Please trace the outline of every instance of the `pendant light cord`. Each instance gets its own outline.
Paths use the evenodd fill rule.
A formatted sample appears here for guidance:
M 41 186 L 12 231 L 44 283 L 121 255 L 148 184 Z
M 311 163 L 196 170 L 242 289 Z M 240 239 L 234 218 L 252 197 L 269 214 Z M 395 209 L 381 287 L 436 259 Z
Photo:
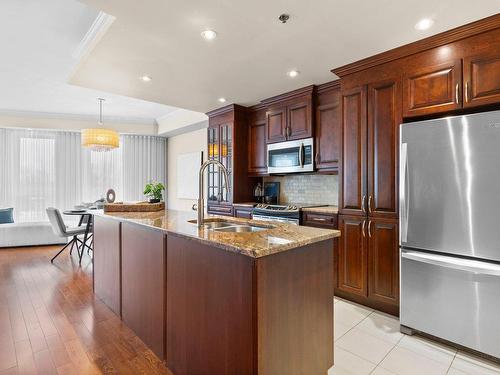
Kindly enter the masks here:
M 103 125 L 103 102 L 106 100 L 102 98 L 98 98 L 99 104 L 99 119 L 98 123 L 99 125 Z

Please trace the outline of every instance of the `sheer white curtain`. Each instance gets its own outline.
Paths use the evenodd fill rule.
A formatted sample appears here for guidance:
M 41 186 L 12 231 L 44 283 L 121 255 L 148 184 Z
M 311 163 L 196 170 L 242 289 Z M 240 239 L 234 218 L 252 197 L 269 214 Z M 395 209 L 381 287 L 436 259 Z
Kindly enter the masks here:
M 154 180 L 166 183 L 166 139 L 160 137 L 146 136 L 122 135 L 120 148 L 109 152 L 94 152 L 82 148 L 80 133 L 74 132 L 34 130 L 22 129 L 0 129 L 0 207 L 14 207 L 14 217 L 17 222 L 47 221 L 45 209 L 52 206 L 62 209 L 70 208 L 82 202 L 92 202 L 102 197 L 109 188 L 115 189 L 118 200 L 140 200 L 145 198 L 142 193 L 145 183 Z
M 123 171 L 123 199 L 127 201 L 144 199 L 143 192 L 145 184 L 153 180 L 166 184 L 166 138 L 137 135 L 122 135 L 121 141 L 123 156 L 123 165 L 126 166 Z

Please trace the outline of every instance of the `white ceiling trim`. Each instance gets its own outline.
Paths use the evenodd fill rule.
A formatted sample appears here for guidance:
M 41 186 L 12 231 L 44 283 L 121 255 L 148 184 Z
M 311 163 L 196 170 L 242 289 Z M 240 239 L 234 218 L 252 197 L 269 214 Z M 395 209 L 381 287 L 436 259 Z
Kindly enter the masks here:
M 90 54 L 95 47 L 106 33 L 116 18 L 113 16 L 100 11 L 89 29 L 72 54 L 72 56 L 77 62 L 71 69 L 67 80 L 68 82 L 77 70 L 79 66 Z
M 0 116 L 31 118 L 53 119 L 62 120 L 93 122 L 97 124 L 98 116 L 96 111 L 96 115 L 86 115 L 63 113 L 42 112 L 28 111 L 20 111 L 0 109 Z M 148 125 L 155 126 L 158 124 L 155 120 L 140 118 L 113 116 L 108 116 L 104 115 L 104 124 L 109 123 L 114 124 Z

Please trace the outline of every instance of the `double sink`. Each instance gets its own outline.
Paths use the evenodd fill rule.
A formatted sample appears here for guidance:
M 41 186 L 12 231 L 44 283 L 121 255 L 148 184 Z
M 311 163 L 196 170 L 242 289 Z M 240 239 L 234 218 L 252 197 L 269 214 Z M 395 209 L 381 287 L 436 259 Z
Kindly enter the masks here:
M 242 223 L 222 220 L 216 219 L 208 219 L 203 222 L 203 227 L 208 230 L 219 232 L 239 233 L 250 232 L 256 232 L 264 230 L 274 228 L 271 226 L 259 226 Z M 189 222 L 193 224 L 197 224 L 197 220 L 189 220 Z

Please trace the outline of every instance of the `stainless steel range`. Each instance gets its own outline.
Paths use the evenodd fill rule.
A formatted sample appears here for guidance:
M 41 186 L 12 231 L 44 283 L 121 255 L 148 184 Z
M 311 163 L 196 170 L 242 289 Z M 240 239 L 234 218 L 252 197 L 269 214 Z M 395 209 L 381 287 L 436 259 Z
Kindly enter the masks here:
M 322 205 L 289 204 L 287 205 L 258 204 L 252 211 L 252 215 L 253 219 L 257 220 L 270 221 L 276 221 L 299 225 L 301 217 L 301 209 L 307 207 L 317 207 Z

